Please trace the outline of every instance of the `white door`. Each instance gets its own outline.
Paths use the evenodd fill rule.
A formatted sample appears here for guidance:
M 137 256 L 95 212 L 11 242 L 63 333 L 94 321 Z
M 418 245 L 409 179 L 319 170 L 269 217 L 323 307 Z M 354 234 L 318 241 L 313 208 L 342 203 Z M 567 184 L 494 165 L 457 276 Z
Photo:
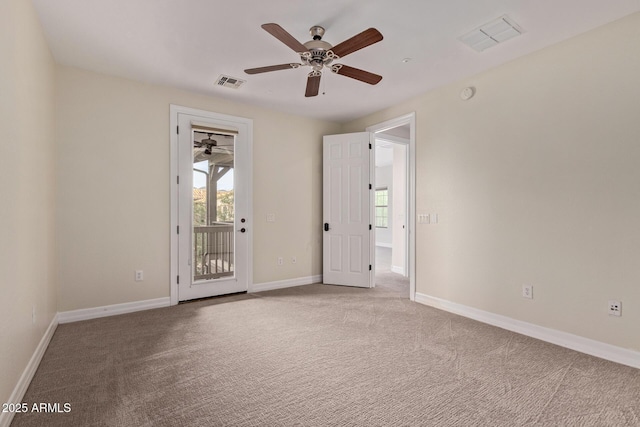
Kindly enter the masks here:
M 177 161 L 178 177 L 176 181 L 178 188 L 177 228 L 178 244 L 178 273 L 177 278 L 178 300 L 182 301 L 219 295 L 247 291 L 248 287 L 248 238 L 251 225 L 248 218 L 250 163 L 248 140 L 250 131 L 245 124 L 205 115 L 178 112 L 177 117 Z
M 374 274 L 372 267 L 374 263 L 374 252 L 371 243 L 373 237 L 372 222 L 372 190 L 373 134 L 366 132 L 359 133 L 324 136 L 323 149 L 323 280 L 325 284 L 365 287 L 372 287 Z

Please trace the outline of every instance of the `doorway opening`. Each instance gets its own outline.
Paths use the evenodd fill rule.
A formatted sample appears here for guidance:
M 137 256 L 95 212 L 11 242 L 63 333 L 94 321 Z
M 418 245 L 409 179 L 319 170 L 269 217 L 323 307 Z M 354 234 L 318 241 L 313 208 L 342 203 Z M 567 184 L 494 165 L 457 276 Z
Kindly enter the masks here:
M 375 224 L 375 239 L 371 242 L 375 247 L 375 285 L 391 286 L 409 296 L 410 300 L 415 300 L 415 239 L 414 235 L 415 219 L 415 113 L 408 115 L 369 127 L 366 131 L 373 132 L 375 140 L 375 191 L 373 197 Z

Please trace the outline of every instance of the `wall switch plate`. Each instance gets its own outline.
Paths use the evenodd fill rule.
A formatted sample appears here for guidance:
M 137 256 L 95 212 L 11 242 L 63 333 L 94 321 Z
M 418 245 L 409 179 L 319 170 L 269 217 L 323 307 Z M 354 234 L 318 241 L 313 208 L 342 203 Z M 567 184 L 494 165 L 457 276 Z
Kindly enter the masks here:
M 523 285 L 522 288 L 522 297 L 525 298 L 529 299 L 533 299 L 533 286 L 531 285 Z
M 266 214 L 266 222 L 275 222 L 275 214 L 273 213 L 270 213 Z
M 144 277 L 143 275 L 143 271 L 141 270 L 136 270 L 135 273 L 135 281 L 140 282 L 138 281 L 143 281 Z
M 429 224 L 429 214 L 418 214 L 418 223 L 423 224 Z
M 438 214 L 436 213 L 432 213 L 429 215 L 430 223 L 433 224 L 437 224 L 438 222 Z
M 619 301 L 611 300 L 609 301 L 608 302 L 608 314 L 612 316 L 621 316 L 621 302 Z
M 277 260 L 277 264 L 281 266 L 282 265 L 284 264 L 284 260 L 283 257 L 278 257 Z
M 298 263 L 297 262 L 297 259 L 294 255 L 291 259 L 291 263 L 294 264 Z

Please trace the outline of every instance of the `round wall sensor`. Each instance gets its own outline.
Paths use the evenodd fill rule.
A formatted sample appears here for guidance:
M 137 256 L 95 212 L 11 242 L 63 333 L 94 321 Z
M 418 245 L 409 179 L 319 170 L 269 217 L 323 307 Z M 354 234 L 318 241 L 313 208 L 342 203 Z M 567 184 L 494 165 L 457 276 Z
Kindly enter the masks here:
M 474 96 L 475 92 L 475 88 L 473 87 L 465 87 L 460 93 L 460 98 L 463 100 L 468 100 Z

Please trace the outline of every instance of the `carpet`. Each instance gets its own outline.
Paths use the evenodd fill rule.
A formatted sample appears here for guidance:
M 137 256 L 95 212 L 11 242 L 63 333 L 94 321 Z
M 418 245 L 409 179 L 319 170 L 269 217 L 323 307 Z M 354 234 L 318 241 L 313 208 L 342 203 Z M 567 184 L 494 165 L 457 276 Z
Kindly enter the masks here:
M 619 365 L 409 301 L 404 285 L 390 278 L 379 280 L 376 289 L 363 289 L 317 284 L 260 293 L 225 296 L 170 307 L 62 325 L 58 327 L 23 401 L 27 403 L 69 403 L 70 412 L 28 412 L 15 415 L 13 426 L 461 426 L 640 426 L 640 370 Z

